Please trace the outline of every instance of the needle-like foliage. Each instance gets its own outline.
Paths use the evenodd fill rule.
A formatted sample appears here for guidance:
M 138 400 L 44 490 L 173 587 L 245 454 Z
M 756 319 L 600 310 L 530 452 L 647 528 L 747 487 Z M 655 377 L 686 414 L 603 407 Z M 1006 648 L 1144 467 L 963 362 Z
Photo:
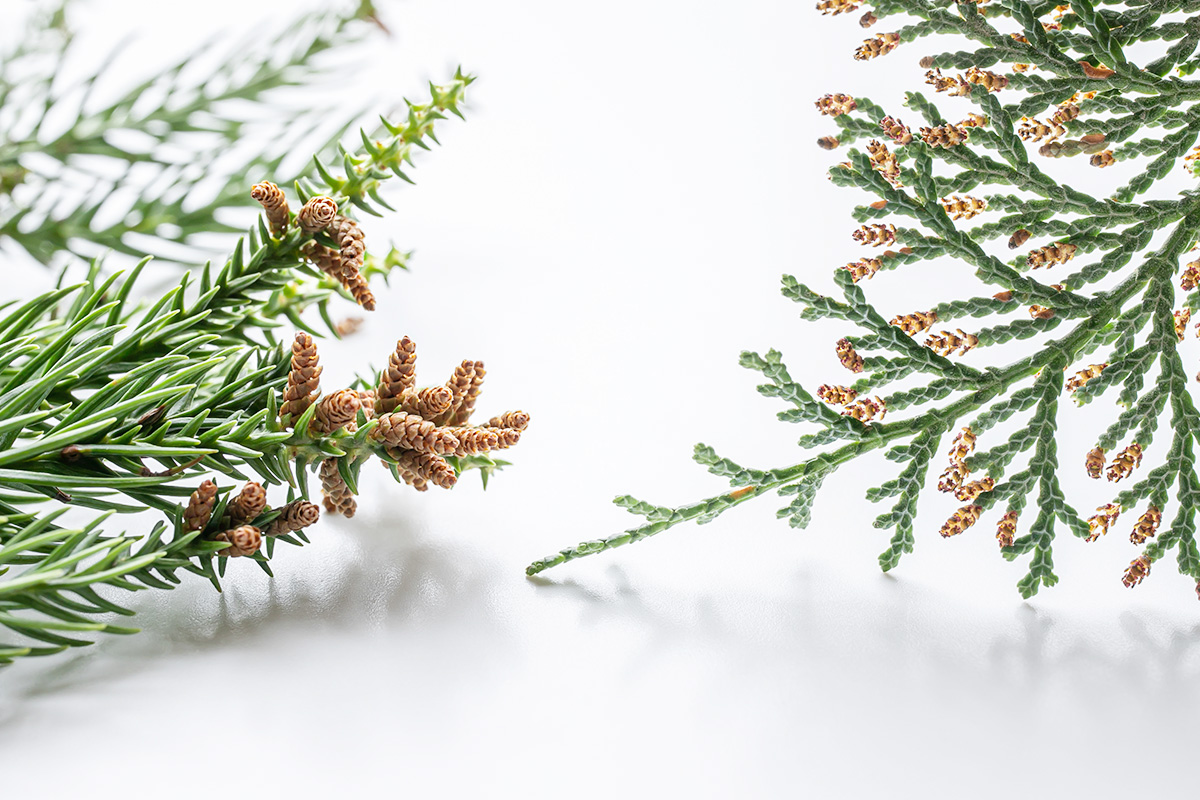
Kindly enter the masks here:
M 303 162 L 290 157 L 300 150 L 328 155 L 356 116 L 354 109 L 331 105 L 316 84 L 333 79 L 338 67 L 332 56 L 349 53 L 376 28 L 370 1 L 351 8 L 307 13 L 266 37 L 258 28 L 233 42 L 228 35 L 210 41 L 139 83 L 122 87 L 111 76 L 110 63 L 128 52 L 129 42 L 113 47 L 110 59 L 75 80 L 64 79 L 63 65 L 73 65 L 80 50 L 66 3 L 34 16 L 27 31 L 0 55 L 0 245 L 11 244 L 43 264 L 73 256 L 86 260 L 112 250 L 135 259 L 153 253 L 158 261 L 193 263 L 211 254 L 202 239 L 237 232 L 225 212 L 245 205 L 245 187 L 270 174 L 280 185 L 290 185 L 300 174 L 281 174 L 281 168 L 298 169 Z
M 741 364 L 766 376 L 761 392 L 790 404 L 779 418 L 817 426 L 798 443 L 813 454 L 790 466 L 764 470 L 744 468 L 699 444 L 695 459 L 736 488 L 693 504 L 669 509 L 622 496 L 615 501 L 648 521 L 622 534 L 566 549 L 530 565 L 528 574 L 651 536 L 687 520 L 704 522 L 748 500 L 773 492 L 792 500 L 778 515 L 803 528 L 822 481 L 842 465 L 877 449 L 900 468 L 897 477 L 867 492 L 867 500 L 895 502 L 874 524 L 893 533 L 878 562 L 889 571 L 914 547 L 917 497 L 932 480 L 963 504 L 940 528 L 943 538 L 975 531 L 982 518 L 994 515 L 1000 554 L 1029 566 L 1017 587 L 1024 598 L 1057 582 L 1052 556 L 1061 532 L 1094 543 L 1120 518 L 1129 520 L 1135 556 L 1121 579 L 1136 586 L 1156 562 L 1174 551 L 1180 572 L 1200 582 L 1195 519 L 1200 498 L 1194 451 L 1200 422 L 1179 348 L 1200 301 L 1200 262 L 1185 264 L 1200 235 L 1200 193 L 1189 189 L 1168 200 L 1142 197 L 1173 170 L 1193 168 L 1200 129 L 1200 81 L 1186 79 L 1200 66 L 1200 4 L 1191 0 L 1076 0 L 1069 5 L 1021 0 L 879 0 L 860 12 L 864 29 L 898 20 L 855 51 L 857 60 L 919 58 L 926 85 L 947 98 L 934 103 L 924 92 L 908 91 L 904 109 L 887 110 L 866 98 L 831 93 L 815 103 L 840 129 L 818 143 L 828 151 L 866 140 L 829 171 L 834 184 L 864 191 L 870 198 L 856 209 L 858 243 L 893 248 L 835 270 L 840 298 L 821 295 L 790 275 L 783 278 L 783 295 L 802 306 L 801 318 L 838 320 L 846 327 L 835 351 L 854 381 L 811 391 L 792 381 L 779 353 L 744 353 Z M 889 320 L 868 300 L 862 286 L 875 275 L 937 257 L 971 270 L 986 291 L 967 299 L 941 298 Z M 1119 409 L 1089 453 L 1060 453 L 1056 433 L 1069 413 L 1069 399 L 1080 405 L 1113 394 Z M 1102 170 L 1118 164 L 1130 177 L 1099 198 L 1051 177 L 1057 159 L 1074 158 Z M 1126 485 L 1088 519 L 1069 503 L 1060 481 L 1063 468 Z M 914 42 L 935 33 L 971 48 L 930 56 L 913 52 Z M 1011 361 L 988 356 L 990 347 L 1031 339 L 1030 353 Z M 854 0 L 822 0 L 817 9 L 834 16 L 860 10 Z M 1166 440 L 1155 466 L 1141 461 L 1156 437 Z
M 332 159 L 315 158 L 310 175 L 294 183 L 300 212 L 288 211 L 286 193 L 271 183 L 253 187 L 268 213 L 239 240 L 223 263 L 187 271 L 165 292 L 146 291 L 149 256 L 127 269 L 107 270 L 99 258 L 49 293 L 0 307 L 0 629 L 0 664 L 91 643 L 98 633 L 130 633 L 133 629 L 113 624 L 112 616 L 133 613 L 119 602 L 124 591 L 173 588 L 189 572 L 205 577 L 218 587 L 229 557 L 251 557 L 268 573 L 275 543 L 302 544 L 320 509 L 309 501 L 310 473 L 319 471 L 327 512 L 351 515 L 361 466 L 378 458 L 401 480 L 423 491 L 430 482 L 446 489 L 468 468 L 487 476 L 505 464 L 487 453 L 514 445 L 529 416 L 510 411 L 482 426 L 468 422 L 484 376 L 482 362 L 463 362 L 444 388 L 411 389 L 415 351 L 406 338 L 378 378 L 379 390 L 364 386 L 321 394 L 311 318 L 300 314 L 311 306 L 337 335 L 328 305 L 339 296 L 365 306 L 360 289 L 404 262 L 401 253 L 373 254 L 351 213 L 379 214 L 389 208 L 379 189 L 390 179 L 403 178 L 416 150 L 429 148 L 437 123 L 459 113 L 472 78 L 459 72 L 443 85 L 429 85 L 430 97 L 370 134 Z M 128 109 L 84 118 L 58 157 L 69 164 L 73 150 L 101 140 L 92 126 L 120 118 L 120 125 L 158 130 L 147 117 L 127 117 Z M 274 160 L 262 154 L 246 162 L 246 177 L 228 177 L 231 193 L 221 201 L 251 207 L 251 184 L 269 177 Z M 65 245 L 53 216 L 44 217 L 30 252 L 51 254 Z M 117 247 L 132 227 L 87 232 L 88 240 Z M 260 85 L 252 81 L 238 91 L 251 98 L 284 78 L 271 66 Z M 191 115 L 162 119 L 165 142 Z M 317 208 L 338 211 L 332 221 L 311 225 Z M 312 41 L 298 63 L 329 44 L 324 38 Z M 38 178 L 51 187 L 58 178 L 48 173 Z M 377 391 L 392 393 L 374 404 Z

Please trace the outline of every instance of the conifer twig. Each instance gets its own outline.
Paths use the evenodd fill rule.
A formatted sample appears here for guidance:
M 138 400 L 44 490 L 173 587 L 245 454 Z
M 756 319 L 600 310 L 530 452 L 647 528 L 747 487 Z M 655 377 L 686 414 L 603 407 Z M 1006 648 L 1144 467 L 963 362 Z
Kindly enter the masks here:
M 897 500 L 874 524 L 895 532 L 878 562 L 889 571 L 914 547 L 916 499 L 936 469 L 938 487 L 962 503 L 941 526 L 942 537 L 974 536 L 985 516 L 995 516 L 1001 556 L 1009 560 L 1030 556 L 1028 573 L 1017 584 L 1023 598 L 1057 582 L 1052 557 L 1059 530 L 1095 543 L 1123 511 L 1138 511 L 1130 542 L 1142 549 L 1120 579 L 1132 588 L 1148 577 L 1151 565 L 1174 549 L 1180 571 L 1200 586 L 1200 553 L 1195 542 L 1195 520 L 1200 504 L 1194 449 L 1200 423 L 1178 346 L 1200 299 L 1195 268 L 1182 264 L 1200 236 L 1200 193 L 1187 189 L 1177 199 L 1136 201 L 1172 168 L 1200 163 L 1188 153 L 1200 135 L 1200 81 L 1188 80 L 1200 34 L 1200 6 L 1178 0 L 1156 0 L 1134 6 L 1083 1 L 1064 6 L 1013 0 L 876 0 L 863 19 L 872 24 L 896 18 L 895 28 L 866 41 L 853 57 L 897 59 L 930 33 L 950 34 L 974 42 L 978 49 L 919 57 L 926 83 L 948 98 L 936 104 L 917 91 L 907 92 L 904 120 L 866 98 L 830 93 L 815 103 L 840 129 L 817 143 L 827 151 L 870 140 L 830 170 L 832 183 L 867 192 L 873 199 L 855 210 L 854 241 L 900 248 L 835 269 L 834 280 L 845 300 L 823 296 L 789 275 L 783 278 L 783 295 L 803 306 L 803 319 L 838 319 L 848 330 L 828 352 L 858 379 L 851 385 L 825 384 L 813 396 L 790 377 L 778 352 L 743 354 L 742 363 L 767 377 L 759 392 L 790 404 L 779 419 L 817 425 L 798 444 L 816 453 L 791 466 L 767 470 L 746 468 L 698 444 L 694 457 L 734 489 L 676 509 L 621 496 L 616 502 L 647 521 L 621 534 L 567 548 L 529 565 L 529 574 L 652 536 L 687 520 L 705 522 L 752 498 L 772 492 L 794 499 L 778 513 L 796 527 L 806 527 L 821 482 L 839 467 L 874 449 L 901 466 L 899 476 L 867 491 L 868 501 Z M 1068 454 L 1068 468 L 1111 481 L 1115 495 L 1086 523 L 1064 496 L 1056 435 L 1064 393 L 1082 406 L 1120 385 L 1116 418 L 1088 453 Z M 979 297 L 942 302 L 893 317 L 889 325 L 862 287 L 912 263 L 945 256 L 967 265 L 987 288 Z M 1137 162 L 1130 178 L 1101 200 L 1052 178 L 1053 159 L 1082 157 L 1099 169 Z M 1035 352 L 1010 363 L 986 363 L 990 347 L 1023 338 L 1036 340 Z M 1179 41 L 1143 68 L 1129 61 L 1127 47 L 1160 40 Z M 1164 417 L 1169 422 L 1158 466 L 1141 465 Z M 946 462 L 934 463 L 950 431 L 959 431 Z M 1006 441 L 989 431 L 1008 420 L 1019 425 Z M 817 9 L 838 16 L 852 4 L 828 0 Z M 904 384 L 877 399 L 861 396 L 901 380 Z M 1016 259 L 988 244 L 1003 236 Z M 988 328 L 967 323 L 970 318 L 1000 319 Z M 1176 308 L 1175 281 L 1190 295 Z M 963 325 L 955 331 L 934 329 L 933 323 Z M 1151 247 L 1152 234 L 1162 229 L 1166 240 Z

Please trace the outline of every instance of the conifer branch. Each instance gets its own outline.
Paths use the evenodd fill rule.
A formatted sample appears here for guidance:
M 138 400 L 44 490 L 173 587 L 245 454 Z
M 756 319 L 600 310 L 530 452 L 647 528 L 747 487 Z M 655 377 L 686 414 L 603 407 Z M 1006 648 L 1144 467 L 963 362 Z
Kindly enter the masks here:
M 864 225 L 853 238 L 900 248 L 835 270 L 845 302 L 824 296 L 786 275 L 782 293 L 804 307 L 803 319 L 833 318 L 849 324 L 835 348 L 843 366 L 861 375 L 852 386 L 823 385 L 816 400 L 789 377 L 780 354 L 743 354 L 742 364 L 762 371 L 772 382 L 759 391 L 793 402 L 780 419 L 817 425 L 798 442 L 814 454 L 788 467 L 751 470 L 698 446 L 696 458 L 731 484 L 732 490 L 677 509 L 623 497 L 616 502 L 648 520 L 624 533 L 567 548 L 529 565 L 528 574 L 652 536 L 687 520 L 706 521 L 752 498 L 772 492 L 795 499 L 778 513 L 798 528 L 807 524 L 819 485 L 833 470 L 875 449 L 902 466 L 899 476 L 867 491 L 869 501 L 897 500 L 874 524 L 894 532 L 879 564 L 889 571 L 915 546 L 915 504 L 946 434 L 958 431 L 937 487 L 965 503 L 941 526 L 942 538 L 972 535 L 981 518 L 999 510 L 996 533 L 1001 555 L 1011 561 L 1028 555 L 1028 573 L 1017 582 L 1023 598 L 1057 582 L 1052 558 L 1060 532 L 1094 543 L 1123 513 L 1138 509 L 1131 542 L 1142 548 L 1121 579 L 1132 587 L 1148 576 L 1151 565 L 1176 548 L 1180 570 L 1200 585 L 1200 558 L 1194 539 L 1198 499 L 1194 447 L 1200 424 L 1178 349 L 1197 305 L 1200 269 L 1180 264 L 1200 236 L 1200 193 L 1187 189 L 1175 199 L 1138 200 L 1172 169 L 1199 162 L 1200 81 L 1186 80 L 1200 35 L 1200 4 L 1187 0 L 1059 5 L 1015 0 L 877 0 L 862 19 L 863 27 L 896 17 L 908 22 L 866 41 L 855 58 L 896 58 L 929 33 L 955 34 L 979 48 L 919 58 L 926 82 L 951 99 L 937 103 L 912 90 L 904 102 L 924 123 L 914 125 L 866 98 L 833 93 L 817 100 L 817 110 L 833 119 L 839 131 L 817 142 L 827 151 L 871 139 L 830 170 L 831 182 L 870 194 L 853 216 Z M 944 257 L 968 266 L 995 296 L 942 300 L 884 322 L 861 286 L 915 261 Z M 1066 458 L 1092 477 L 1127 483 L 1087 521 L 1068 501 L 1062 485 L 1056 429 L 1067 414 L 1064 394 L 1086 404 L 1115 389 L 1119 410 L 1090 452 Z M 1075 157 L 1099 168 L 1138 160 L 1139 172 L 1100 199 L 1053 178 L 1054 159 Z M 1010 363 L 986 363 L 991 346 L 1023 339 L 1037 342 L 1033 353 Z M 1131 45 L 1162 42 L 1161 54 L 1144 68 L 1130 61 Z M 1142 459 L 1157 435 L 1170 438 L 1163 464 L 1142 467 Z M 860 8 L 855 0 L 824 0 L 817 9 L 834 16 Z M 1008 420 L 1018 425 L 1007 439 L 996 440 L 991 429 Z M 895 381 L 900 387 L 875 399 L 861 397 Z M 1191 295 L 1177 308 L 1175 281 Z M 1000 323 L 963 331 L 976 318 Z M 1168 230 L 1165 240 L 1151 248 L 1154 232 Z M 1158 533 L 1165 512 L 1173 517 L 1165 533 Z M 1008 237 L 1007 254 L 990 242 Z
M 310 500 L 309 473 L 319 472 L 326 491 L 325 511 L 353 515 L 361 468 L 376 457 L 400 480 L 422 491 L 431 483 L 449 489 L 469 469 L 487 477 L 507 464 L 490 453 L 516 444 L 530 417 L 511 411 L 480 425 L 469 421 L 483 378 L 483 362 L 472 362 L 466 390 L 451 420 L 435 422 L 402 412 L 376 412 L 373 389 L 349 388 L 320 394 L 318 356 L 302 312 L 314 305 L 336 335 L 327 305 L 338 293 L 366 307 L 358 288 L 404 264 L 395 254 L 376 257 L 348 213 L 388 207 L 380 189 L 412 163 L 413 149 L 428 149 L 437 122 L 460 113 L 471 78 L 459 71 L 446 84 L 432 85 L 427 103 L 409 103 L 403 120 L 384 119 L 380 134 L 361 133 L 362 148 L 340 149 L 336 163 L 317 157 L 313 178 L 297 182 L 298 207 L 325 204 L 339 213 L 318 227 L 302 224 L 301 213 L 291 213 L 284 191 L 267 182 L 254 186 L 265 215 L 240 239 L 220 268 L 207 263 L 157 298 L 139 290 L 150 257 L 129 268 L 108 272 L 94 259 L 82 279 L 20 304 L 10 302 L 0 317 L 0 624 L 12 637 L 0 647 L 0 665 L 91 643 L 99 633 L 132 633 L 135 629 L 110 623 L 110 614 L 129 616 L 133 611 L 113 599 L 124 591 L 173 588 L 187 572 L 203 576 L 219 589 L 228 558 L 248 557 L 268 573 L 276 543 L 302 545 L 321 510 Z M 113 533 L 111 516 L 155 510 L 163 517 L 149 532 Z M 286 319 L 302 329 L 290 354 L 273 333 Z M 337 247 L 329 263 L 316 259 L 310 246 Z M 440 443 L 436 452 L 408 431 L 413 427 Z M 81 523 L 71 507 L 101 512 Z M 242 203 L 250 202 L 251 185 L 241 186 Z

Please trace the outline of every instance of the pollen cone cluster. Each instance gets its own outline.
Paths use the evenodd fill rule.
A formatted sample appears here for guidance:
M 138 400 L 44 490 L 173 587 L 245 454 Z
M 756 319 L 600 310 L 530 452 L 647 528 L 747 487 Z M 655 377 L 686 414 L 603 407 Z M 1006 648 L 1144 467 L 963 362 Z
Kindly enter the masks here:
M 309 199 L 295 215 L 295 224 L 305 234 L 312 237 L 327 235 L 337 247 L 328 247 L 316 238 L 311 238 L 301 244 L 299 250 L 303 257 L 323 272 L 338 281 L 360 306 L 369 311 L 375 309 L 375 298 L 362 271 L 365 254 L 364 235 L 355 221 L 338 213 L 337 203 L 330 197 L 316 196 Z M 286 233 L 292 221 L 286 197 L 280 188 L 271 182 L 261 182 L 252 188 L 250 196 L 261 204 L 272 234 L 278 238 Z
M 1066 382 L 1066 390 L 1069 392 L 1074 392 L 1086 385 L 1090 381 L 1099 376 L 1108 365 L 1108 363 L 1093 364 L 1071 376 Z
M 854 388 L 841 386 L 824 384 L 819 387 L 817 391 L 818 398 L 827 403 L 834 405 L 846 405 L 856 399 L 858 393 Z
M 1058 264 L 1064 264 L 1073 258 L 1077 250 L 1077 246 L 1069 243 L 1058 242 L 1032 251 L 1027 255 L 1027 262 L 1030 267 L 1035 269 L 1044 267 L 1048 267 Z
M 247 482 L 238 494 L 229 499 L 219 520 L 214 521 L 213 514 L 219 489 L 213 480 L 205 480 L 192 494 L 180 517 L 181 532 L 209 531 L 206 538 L 211 541 L 227 544 L 215 554 L 222 557 L 251 556 L 260 549 L 263 535 L 275 536 L 301 530 L 315 523 L 319 518 L 319 508 L 303 500 L 296 500 L 283 507 L 279 515 L 264 531 L 250 523 L 269 510 L 266 488 L 256 482 Z
M 1107 480 L 1117 482 L 1129 476 L 1136 467 L 1140 466 L 1143 454 L 1142 447 L 1137 443 L 1133 443 L 1118 454 L 1109 466 L 1107 472 Z
M 1015 541 L 1016 525 L 1018 517 L 1018 513 L 1013 510 L 1008 510 L 998 523 L 996 536 L 999 547 L 1011 547 Z
M 940 535 L 945 538 L 960 534 L 977 522 L 983 510 L 981 506 L 975 505 L 967 505 L 957 510 L 946 522 L 940 530 Z
M 1132 561 L 1130 565 L 1126 570 L 1122 579 L 1123 584 L 1128 588 L 1133 588 L 1142 582 L 1150 573 L 1152 561 L 1147 555 L 1143 554 Z
M 854 56 L 855 60 L 868 60 L 890 53 L 900 42 L 900 34 L 893 32 L 879 35 L 872 39 L 864 40 L 863 45 L 856 49 Z
M 815 102 L 816 107 L 820 113 L 831 117 L 835 117 L 852 112 L 857 108 L 854 98 L 844 94 L 839 93 L 835 94 L 828 94 L 822 97 Z
M 922 140 L 928 145 L 947 149 L 968 141 L 967 127 L 948 124 L 935 127 L 921 127 L 920 132 Z
M 929 329 L 938 318 L 935 310 L 924 312 L 917 312 L 910 314 L 897 316 L 890 321 L 891 325 L 896 326 L 911 336 Z
M 969 427 L 963 427 L 956 437 L 948 454 L 950 464 L 939 478 L 938 491 L 945 493 L 958 493 L 963 486 L 966 478 L 970 471 L 965 460 L 975 449 L 976 435 Z M 973 500 L 975 496 L 983 492 L 992 490 L 989 483 L 986 489 L 981 488 L 968 498 Z M 986 484 L 982 481 L 975 482 L 981 487 Z M 983 480 L 990 481 L 990 477 Z
M 1085 541 L 1091 542 L 1106 534 L 1119 517 L 1121 510 L 1117 504 L 1109 503 L 1096 509 L 1097 513 L 1088 520 L 1090 534 Z
M 944 330 L 939 334 L 932 334 L 926 339 L 924 344 L 938 354 L 944 356 L 955 354 L 964 355 L 975 347 L 978 343 L 978 338 L 972 334 L 966 333 L 958 328 L 955 334 Z
M 448 490 L 455 485 L 461 467 L 457 459 L 479 456 L 516 445 L 529 422 L 529 415 L 522 411 L 512 411 L 493 417 L 484 425 L 472 425 L 470 421 L 486 374 L 482 361 L 465 360 L 457 366 L 445 384 L 419 388 L 415 386 L 416 346 L 410 338 L 404 337 L 398 341 L 375 389 L 346 396 L 346 412 L 357 404 L 376 424 L 367 435 L 388 455 L 386 460 L 399 478 L 419 491 L 426 491 L 431 484 Z M 357 506 L 338 468 L 338 460 L 331 458 L 322 463 L 320 472 L 327 511 L 352 515 Z M 335 424 L 344 414 L 333 418 Z

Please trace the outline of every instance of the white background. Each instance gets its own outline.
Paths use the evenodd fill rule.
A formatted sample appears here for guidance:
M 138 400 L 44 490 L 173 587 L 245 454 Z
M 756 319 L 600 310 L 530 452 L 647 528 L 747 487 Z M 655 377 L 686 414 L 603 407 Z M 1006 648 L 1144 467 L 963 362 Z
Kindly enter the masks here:
M 957 504 L 936 492 L 922 499 L 916 551 L 885 577 L 874 561 L 887 542 L 862 491 L 892 475 L 878 455 L 848 466 L 825 486 L 809 530 L 794 531 L 773 516 L 782 501 L 760 498 L 706 527 L 682 526 L 649 541 L 524 579 L 528 561 L 578 541 L 612 534 L 636 521 L 608 503 L 618 493 L 676 505 L 723 490 L 688 457 L 698 439 L 752 467 L 795 463 L 798 429 L 773 419 L 782 406 L 755 393 L 756 377 L 736 366 L 739 350 L 779 348 L 803 383 L 846 382 L 831 343 L 848 329 L 802 323 L 776 287 L 784 271 L 831 292 L 833 268 L 858 257 L 848 210 L 862 195 L 830 185 L 823 173 L 837 158 L 812 143 L 834 129 L 811 105 L 825 91 L 865 92 L 899 113 L 900 87 L 921 84 L 921 43 L 865 65 L 849 57 L 863 36 L 853 17 L 821 18 L 808 2 L 398 3 L 383 6 L 395 36 L 369 51 L 359 86 L 387 105 L 464 65 L 482 77 L 470 90 L 468 120 L 440 127 L 441 148 L 419 157 L 415 185 L 392 188 L 399 214 L 367 226 L 368 244 L 389 239 L 418 250 L 412 274 L 398 276 L 358 336 L 323 348 L 329 386 L 383 360 L 400 334 L 418 341 L 420 378 L 439 383 L 461 358 L 483 358 L 489 371 L 480 412 L 527 409 L 534 423 L 486 495 L 470 475 L 452 492 L 417 495 L 380 472 L 365 483 L 358 517 L 322 522 L 311 547 L 277 553 L 274 582 L 249 563 L 232 563 L 222 596 L 201 581 L 135 598 L 142 634 L 0 672 L 0 795 L 15 797 L 395 797 L 742 797 L 1115 796 L 1183 796 L 1193 774 L 1200 626 L 1192 584 L 1165 562 L 1133 593 L 1118 581 L 1135 550 L 1120 530 L 1090 547 L 1064 534 L 1054 555 L 1062 584 L 1022 603 L 1013 586 L 1026 567 L 998 557 L 990 518 L 966 535 L 942 541 L 935 531 Z M 96 52 L 134 28 L 145 64 L 160 63 L 223 26 L 248 30 L 289 3 L 97 1 L 83 5 L 86 36 Z M 867 287 L 885 314 L 922 309 L 975 284 L 962 265 L 923 265 L 879 276 Z M 1068 414 L 1060 442 L 1065 473 L 1076 477 L 1100 422 Z M 1067 486 L 1081 511 L 1106 501 L 1111 488 L 1072 478 Z M 23 293 L 45 280 L 21 270 Z

